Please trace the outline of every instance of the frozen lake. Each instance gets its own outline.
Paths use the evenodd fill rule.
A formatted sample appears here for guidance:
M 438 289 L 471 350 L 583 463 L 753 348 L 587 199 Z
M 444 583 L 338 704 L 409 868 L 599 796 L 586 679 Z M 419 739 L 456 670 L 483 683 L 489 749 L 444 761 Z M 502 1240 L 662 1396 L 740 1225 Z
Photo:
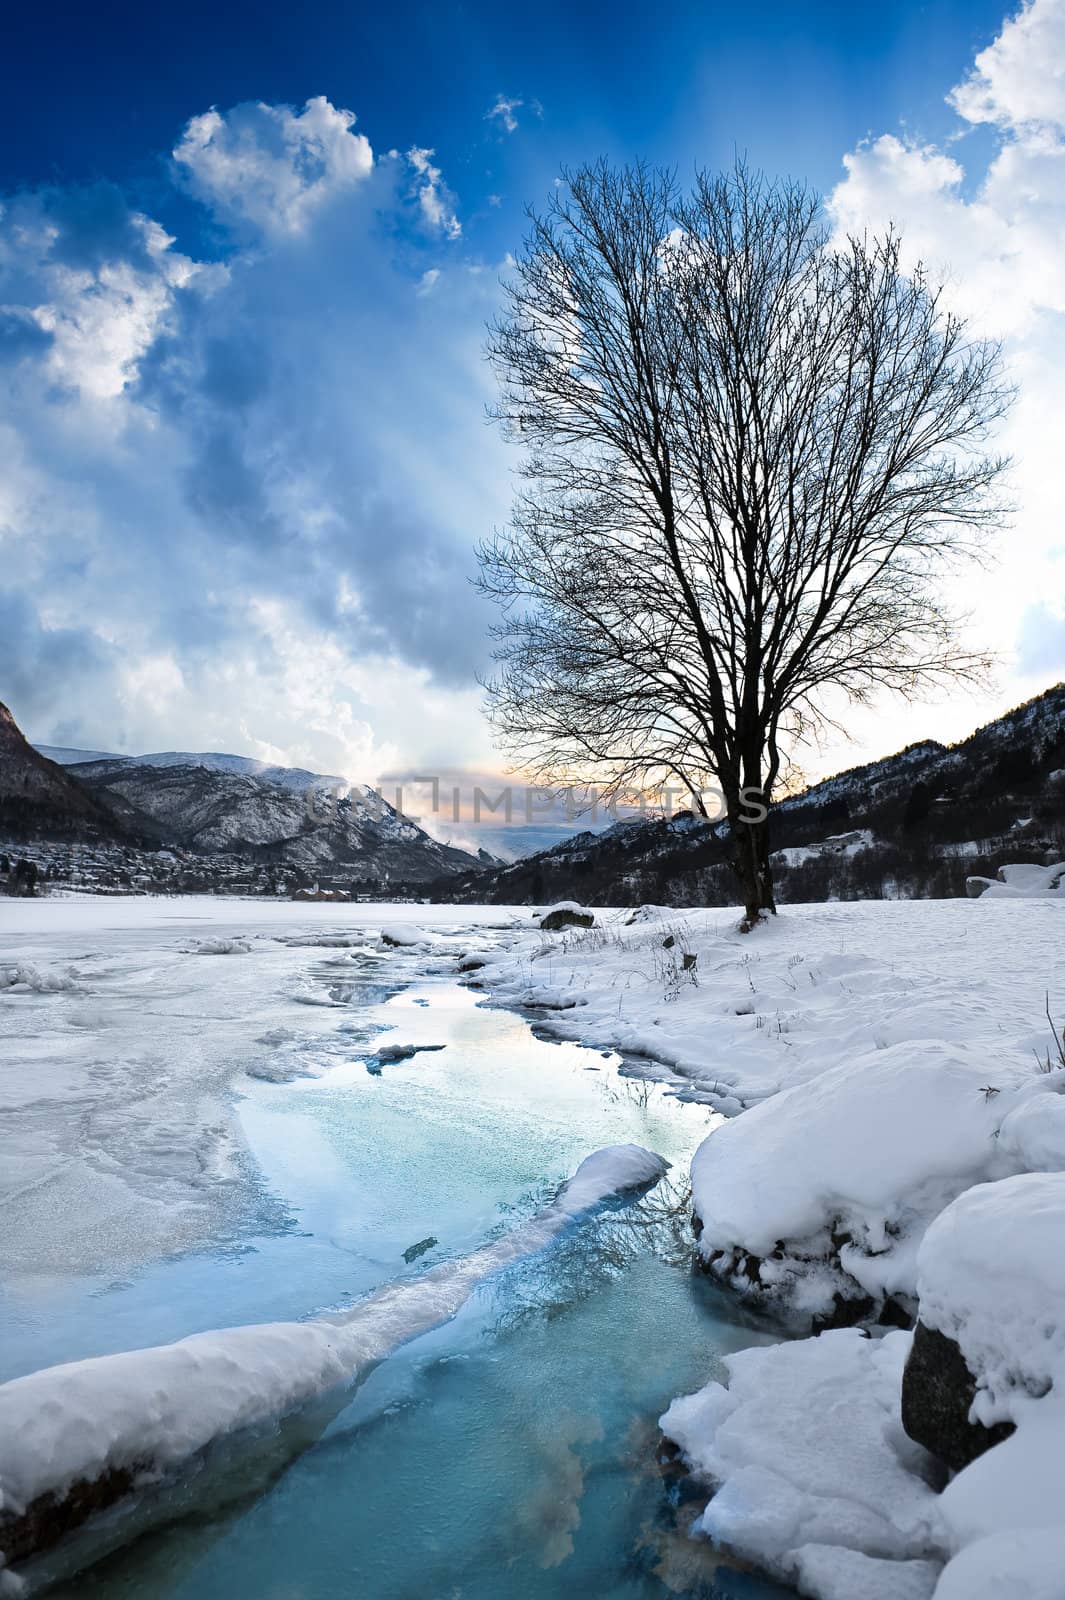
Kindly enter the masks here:
M 722 1566 L 683 1537 L 687 1514 L 655 1467 L 656 1418 L 673 1396 L 706 1382 L 721 1354 L 763 1338 L 691 1269 L 685 1173 L 711 1114 L 639 1078 L 616 1054 L 538 1039 L 523 1016 L 486 1007 L 457 980 L 457 957 L 497 948 L 530 913 L 487 908 L 280 905 L 221 901 L 77 900 L 16 904 L 0 909 L 0 1017 L 5 1138 L 1 1380 L 59 1362 L 164 1343 L 196 1332 L 346 1309 L 371 1292 L 468 1254 L 540 1212 L 587 1154 L 603 1144 L 634 1142 L 666 1156 L 673 1171 L 643 1199 L 605 1205 L 479 1285 L 454 1320 L 401 1346 L 360 1385 L 276 1438 L 265 1461 L 235 1459 L 218 1479 L 169 1507 L 175 1518 L 53 1589 L 70 1595 L 212 1597 L 247 1591 L 265 1597 L 564 1596 L 579 1590 L 610 1600 L 682 1594 L 762 1600 L 780 1590 Z M 432 935 L 428 946 L 381 946 L 381 927 L 416 922 Z M 403 1060 L 379 1058 L 391 1046 L 421 1048 Z

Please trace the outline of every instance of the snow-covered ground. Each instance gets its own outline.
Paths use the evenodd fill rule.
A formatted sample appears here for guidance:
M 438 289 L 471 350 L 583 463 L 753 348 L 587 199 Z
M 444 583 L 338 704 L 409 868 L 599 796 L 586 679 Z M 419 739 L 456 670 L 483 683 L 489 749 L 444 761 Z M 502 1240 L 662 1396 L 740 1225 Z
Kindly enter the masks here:
M 296 1002 L 301 1036 L 330 1033 L 337 1022 L 321 989 L 311 990 L 302 976 L 313 953 L 345 957 L 362 945 L 373 946 L 383 925 L 400 941 L 430 929 L 441 952 L 465 949 L 463 928 L 480 925 L 488 942 L 505 935 L 530 912 L 485 908 L 318 904 L 223 899 L 85 898 L 0 900 L 0 1036 L 3 1040 L 0 1104 L 4 1121 L 0 1263 L 7 1272 L 48 1274 L 103 1269 L 119 1273 L 217 1234 L 253 1204 L 252 1179 L 226 1097 L 238 1074 L 263 1057 L 262 1037 L 291 1026 Z
M 0 1256 L 22 1278 L 101 1268 L 120 1273 L 213 1236 L 254 1203 L 255 1189 L 228 1100 L 240 1072 L 282 1084 L 292 1075 L 292 1010 L 300 1009 L 300 1072 L 339 1024 L 327 981 L 306 977 L 312 958 L 338 978 L 446 965 L 504 1005 L 537 1007 L 544 1029 L 613 1052 L 681 1099 L 721 1114 L 691 1163 L 699 1252 L 709 1273 L 806 1336 L 734 1354 L 701 1391 L 675 1400 L 662 1422 L 709 1497 L 692 1530 L 820 1600 L 1063 1600 L 1059 1488 L 1065 1466 L 1065 1071 L 1047 1013 L 1065 1019 L 1065 926 L 1060 901 L 988 894 L 975 901 L 835 904 L 794 908 L 745 937 L 729 911 L 597 912 L 595 927 L 545 933 L 526 909 L 137 901 L 31 901 L 0 908 L 0 1025 L 7 1048 L 1 1080 L 6 1134 Z M 387 1346 L 395 1304 L 387 1292 L 370 1320 L 326 1319 L 239 1330 L 238 1349 L 210 1334 L 155 1354 L 202 1379 L 206 1436 L 215 1431 L 217 1402 L 254 1411 L 310 1393 Z M 956 1343 L 974 1383 L 973 1420 L 1016 1430 L 942 1485 L 942 1469 L 902 1430 L 900 1392 L 912 1335 L 883 1327 L 919 1313 L 923 1326 Z M 137 1394 L 170 1392 L 154 1372 L 115 1357 L 106 1371 L 116 1427 L 91 1433 L 77 1369 L 65 1368 L 69 1407 L 54 1406 L 55 1437 L 34 1434 L 19 1405 L 44 1413 L 32 1378 L 7 1386 L 6 1399 L 49 1460 L 25 1459 L 27 1494 L 62 1478 L 72 1440 L 96 1452 L 67 1471 L 92 1471 L 130 1457 L 140 1431 Z M 632 1152 L 604 1174 L 588 1168 L 560 1205 L 526 1226 L 548 1234 L 585 1201 L 654 1173 Z M 403 1289 L 414 1323 L 463 1293 L 465 1281 L 436 1269 Z M 218 1382 L 234 1359 L 251 1386 Z M 498 1257 L 469 1255 L 474 1282 Z M 190 1414 L 162 1428 L 179 1443 Z M 519 1227 L 502 1249 L 527 1245 Z
M 685 1164 L 708 1119 L 699 1109 L 617 1085 L 617 1057 L 542 1043 L 520 1017 L 478 1006 L 455 979 L 533 925 L 530 911 L 205 900 L 63 899 L 0 904 L 0 1090 L 5 1108 L 0 1261 L 4 1290 L 0 1401 L 0 1548 L 25 1556 L 38 1505 L 84 1481 L 103 1484 L 111 1498 L 146 1486 L 214 1443 L 283 1417 L 325 1392 L 346 1391 L 386 1356 L 454 1316 L 482 1284 L 586 1225 L 589 1211 L 658 1182 L 668 1165 L 656 1148 Z M 16 1582 L 0 1571 L 0 1594 Z
M 730 1116 L 700 1146 L 691 1170 L 700 1252 L 707 1269 L 739 1293 L 807 1330 L 863 1320 L 878 1336 L 851 1327 L 729 1358 L 729 1379 L 674 1403 L 662 1423 L 712 1497 L 693 1529 L 824 1600 L 955 1600 L 996 1595 L 1062 1600 L 1065 1564 L 1057 1489 L 1065 1464 L 1065 1364 L 1065 1064 L 1046 1012 L 1065 1018 L 1065 926 L 1061 904 L 991 893 L 974 902 L 895 902 L 793 907 L 748 937 L 737 933 L 735 913 L 646 910 L 552 939 L 531 934 L 480 975 L 496 999 L 540 1007 L 557 1033 L 649 1057 L 649 1071 Z M 919 1312 L 925 1324 L 956 1341 L 975 1381 L 974 1421 L 1016 1423 L 1017 1433 L 976 1459 L 939 1495 L 936 1462 L 901 1429 L 901 1378 L 912 1338 L 875 1325 Z

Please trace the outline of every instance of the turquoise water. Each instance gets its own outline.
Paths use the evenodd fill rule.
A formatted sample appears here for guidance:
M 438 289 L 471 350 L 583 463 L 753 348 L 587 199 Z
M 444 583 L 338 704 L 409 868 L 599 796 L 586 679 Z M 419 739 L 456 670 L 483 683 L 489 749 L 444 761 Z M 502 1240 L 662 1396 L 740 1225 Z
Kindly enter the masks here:
M 416 982 L 388 999 L 356 993 L 341 998 L 329 1050 L 315 1040 L 313 1077 L 241 1083 L 238 1109 L 258 1194 L 257 1220 L 239 1237 L 146 1270 L 128 1282 L 72 1281 L 19 1311 L 7 1357 L 15 1369 L 162 1341 L 203 1328 L 308 1315 L 470 1250 L 539 1209 L 592 1148 L 634 1139 L 673 1161 L 671 1176 L 641 1201 L 610 1205 L 480 1287 L 455 1320 L 399 1348 L 351 1394 L 333 1399 L 218 1467 L 211 1478 L 162 1496 L 166 1522 L 53 1587 L 54 1595 L 204 1600 L 247 1594 L 266 1600 L 396 1600 L 583 1595 L 609 1600 L 675 1595 L 767 1600 L 783 1591 L 723 1564 L 684 1533 L 695 1512 L 656 1464 L 656 1419 L 672 1397 L 720 1375 L 722 1355 L 767 1336 L 739 1320 L 734 1306 L 692 1271 L 685 1175 L 691 1152 L 710 1126 L 706 1109 L 673 1101 L 659 1088 L 625 1074 L 617 1057 L 536 1038 L 522 1017 L 476 1005 L 476 996 L 443 979 Z M 446 1046 L 371 1073 L 366 1052 L 381 1040 Z M 430 1238 L 436 1242 L 410 1263 L 403 1253 Z M 299 1066 L 298 1038 L 287 1058 Z

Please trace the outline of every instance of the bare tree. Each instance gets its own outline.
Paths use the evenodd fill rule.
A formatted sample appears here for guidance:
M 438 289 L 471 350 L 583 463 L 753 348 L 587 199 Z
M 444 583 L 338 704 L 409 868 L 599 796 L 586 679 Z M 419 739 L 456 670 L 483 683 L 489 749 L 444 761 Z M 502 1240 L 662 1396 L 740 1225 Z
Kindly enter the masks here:
M 503 605 L 489 708 L 509 747 L 542 782 L 600 781 L 612 790 L 676 780 L 695 791 L 715 779 L 724 798 L 748 923 L 774 908 L 766 812 L 789 746 L 824 723 L 826 689 L 861 702 L 883 687 L 909 694 L 930 677 L 974 674 L 985 664 L 958 646 L 955 619 L 938 595 L 945 568 L 977 552 L 998 508 L 992 491 L 1004 463 L 983 450 L 989 429 L 1009 404 L 996 346 L 972 338 L 919 270 L 903 272 L 897 236 L 832 243 L 816 197 L 799 184 L 771 182 L 739 166 L 724 176 L 701 175 L 686 195 L 670 173 L 598 163 L 574 173 L 530 231 L 488 348 L 501 381 L 500 421 L 527 450 L 511 526 L 479 551 L 482 587 Z

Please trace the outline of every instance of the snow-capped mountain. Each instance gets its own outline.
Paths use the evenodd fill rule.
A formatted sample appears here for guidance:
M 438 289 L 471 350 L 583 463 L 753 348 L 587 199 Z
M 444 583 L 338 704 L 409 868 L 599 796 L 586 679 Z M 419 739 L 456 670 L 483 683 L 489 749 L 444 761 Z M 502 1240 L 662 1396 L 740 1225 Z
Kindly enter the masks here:
M 313 871 L 343 866 L 378 880 L 419 881 L 471 868 L 475 859 L 465 852 L 440 844 L 366 786 L 347 787 L 342 780 L 295 769 L 265 767 L 239 756 L 168 754 L 162 757 L 114 758 L 70 765 L 65 769 L 121 818 L 128 830 L 199 852 L 223 851 Z
M 348 786 L 342 778 L 267 764 L 248 757 L 224 753 L 164 752 L 139 756 L 114 755 L 45 745 L 36 749 L 27 743 L 7 709 L 0 707 L 0 818 L 5 832 L 22 839 L 118 839 L 150 849 L 168 847 L 207 856 L 224 854 L 258 866 L 292 869 L 308 877 L 339 878 L 368 887 L 420 883 L 473 869 L 477 857 L 437 841 L 366 786 Z
M 251 757 L 217 752 L 160 752 L 134 756 L 45 745 L 37 745 L 36 749 L 42 755 L 60 765 L 84 768 L 86 764 L 108 763 L 150 768 L 193 767 L 251 777 L 266 783 L 303 793 L 309 786 L 347 787 L 345 780 L 339 776 L 318 774 L 305 769 L 268 764 Z

